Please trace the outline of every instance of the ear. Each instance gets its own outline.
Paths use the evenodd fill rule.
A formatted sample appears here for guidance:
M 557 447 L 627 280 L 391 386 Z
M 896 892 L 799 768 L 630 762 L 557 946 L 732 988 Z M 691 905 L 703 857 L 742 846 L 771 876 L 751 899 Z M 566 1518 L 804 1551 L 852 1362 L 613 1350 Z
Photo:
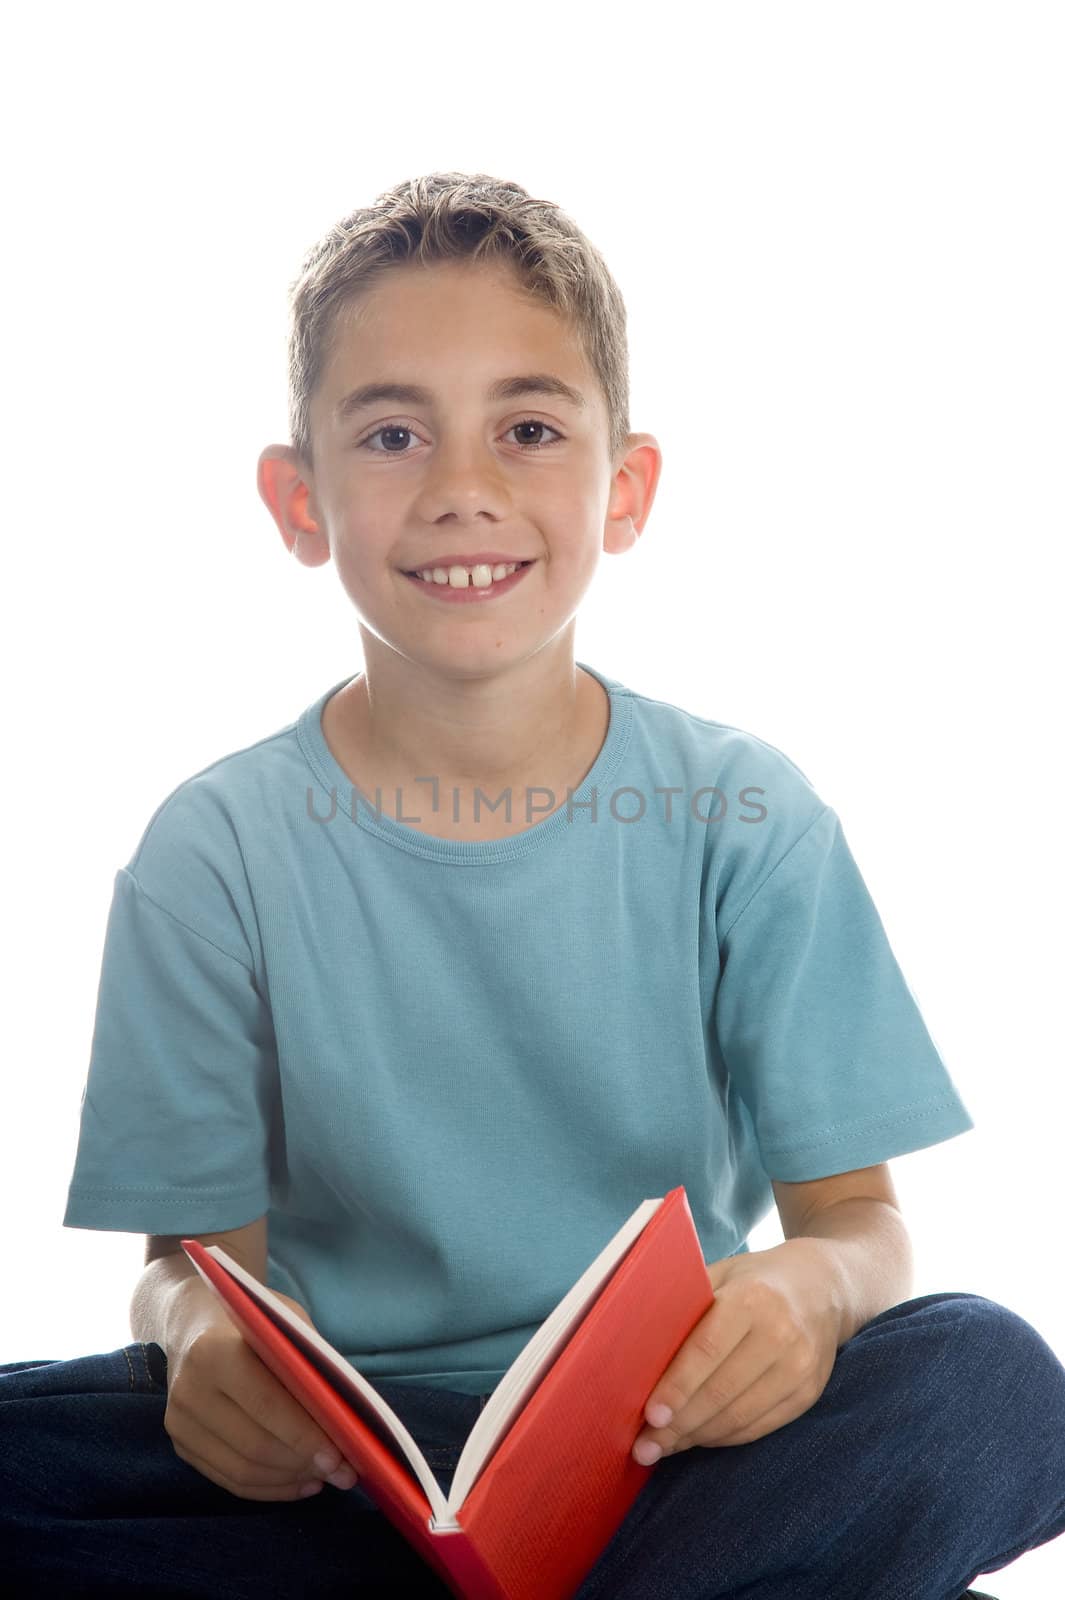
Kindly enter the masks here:
M 258 461 L 257 484 L 260 495 L 274 519 L 287 548 L 305 565 L 317 566 L 329 561 L 331 553 L 328 539 L 317 518 L 309 472 L 292 446 L 270 444 L 262 452 Z
M 655 495 L 662 465 L 661 450 L 655 438 L 648 433 L 630 434 L 625 455 L 613 481 L 603 544 L 604 552 L 615 554 L 628 550 L 635 544 L 648 518 Z

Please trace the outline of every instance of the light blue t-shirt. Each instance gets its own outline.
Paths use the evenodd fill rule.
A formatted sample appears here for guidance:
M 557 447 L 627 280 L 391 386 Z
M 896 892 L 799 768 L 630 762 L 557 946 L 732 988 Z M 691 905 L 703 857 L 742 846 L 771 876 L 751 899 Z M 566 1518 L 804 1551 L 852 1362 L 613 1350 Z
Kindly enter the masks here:
M 303 1303 L 320 1332 L 370 1379 L 415 1381 L 477 1394 L 492 1389 L 549 1313 L 640 1202 L 684 1184 L 707 1263 L 747 1249 L 747 1234 L 773 1207 L 770 1178 L 793 1182 L 870 1166 L 951 1138 L 974 1127 L 898 965 L 835 814 L 786 755 L 751 734 L 641 695 L 580 662 L 610 693 L 610 726 L 598 757 L 570 803 L 509 839 L 452 843 L 396 821 L 353 787 L 322 735 L 321 712 L 342 679 L 291 723 L 183 781 L 156 809 L 130 861 L 115 874 L 77 1154 L 63 1225 L 173 1235 L 226 1231 L 268 1214 L 269 1284 Z M 405 788 L 401 816 L 431 822 L 432 789 L 419 806 Z

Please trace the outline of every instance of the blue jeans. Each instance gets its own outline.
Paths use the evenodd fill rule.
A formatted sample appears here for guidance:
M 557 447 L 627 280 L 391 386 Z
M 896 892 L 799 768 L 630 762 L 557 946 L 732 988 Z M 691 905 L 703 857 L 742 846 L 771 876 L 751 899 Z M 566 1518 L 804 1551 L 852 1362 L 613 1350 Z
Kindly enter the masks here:
M 1019 1315 L 978 1295 L 942 1292 L 902 1303 L 874 1319 L 840 1349 L 827 1388 L 813 1407 L 783 1428 L 745 1445 L 687 1450 L 654 1466 L 633 1507 L 578 1592 L 577 1600 L 958 1600 L 977 1574 L 996 1570 L 1065 1532 L 1065 1369 L 1038 1332 Z M 220 1488 L 178 1457 L 165 1430 L 166 1358 L 158 1345 L 135 1343 L 104 1355 L 0 1366 L 0 1573 L 9 1592 L 55 1597 L 181 1596 L 220 1600 L 328 1600 L 358 1596 L 446 1596 L 448 1592 L 361 1490 L 324 1489 L 309 1501 L 265 1502 L 241 1499 Z M 411 1430 L 447 1492 L 464 1441 L 488 1396 L 382 1382 L 376 1386 Z

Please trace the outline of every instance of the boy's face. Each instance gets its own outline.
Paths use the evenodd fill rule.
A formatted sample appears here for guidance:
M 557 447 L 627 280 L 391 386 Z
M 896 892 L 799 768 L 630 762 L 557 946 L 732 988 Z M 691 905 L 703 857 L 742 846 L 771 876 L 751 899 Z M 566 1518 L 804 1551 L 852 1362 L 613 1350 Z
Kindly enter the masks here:
M 607 408 L 600 385 L 558 316 L 524 294 L 504 264 L 452 263 L 396 268 L 337 317 L 332 353 L 310 405 L 315 466 L 300 469 L 308 490 L 306 509 L 316 528 L 304 555 L 302 533 L 296 551 L 312 565 L 331 556 L 362 621 L 368 667 L 375 638 L 434 672 L 461 679 L 496 671 L 538 651 L 569 623 L 594 574 L 600 552 L 628 549 L 650 507 L 659 457 L 650 435 L 630 436 L 653 447 L 609 461 Z M 496 597 L 457 605 L 440 599 L 405 574 L 489 551 L 533 564 L 518 583 Z M 527 392 L 491 399 L 490 392 L 502 379 L 548 373 L 580 393 L 583 405 L 556 393 Z M 340 404 L 358 387 L 386 383 L 420 386 L 427 400 L 381 398 L 348 410 Z

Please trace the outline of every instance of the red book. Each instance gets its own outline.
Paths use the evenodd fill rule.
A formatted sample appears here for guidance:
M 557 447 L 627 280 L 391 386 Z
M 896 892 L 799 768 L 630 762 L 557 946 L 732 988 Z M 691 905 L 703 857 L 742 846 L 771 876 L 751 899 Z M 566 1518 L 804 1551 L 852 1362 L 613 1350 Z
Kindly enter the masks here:
M 712 1287 L 684 1188 L 678 1185 L 663 1198 L 644 1200 L 533 1336 L 495 1389 L 467 1438 L 448 1495 L 444 1493 L 413 1437 L 371 1384 L 314 1330 L 219 1247 L 184 1238 L 182 1246 L 204 1279 L 217 1291 L 250 1346 L 328 1435 L 359 1475 L 358 1485 L 460 1600 L 570 1600 L 602 1554 L 653 1470 L 633 1460 L 631 1448 L 645 1425 L 644 1406 L 669 1363 L 713 1301 Z

